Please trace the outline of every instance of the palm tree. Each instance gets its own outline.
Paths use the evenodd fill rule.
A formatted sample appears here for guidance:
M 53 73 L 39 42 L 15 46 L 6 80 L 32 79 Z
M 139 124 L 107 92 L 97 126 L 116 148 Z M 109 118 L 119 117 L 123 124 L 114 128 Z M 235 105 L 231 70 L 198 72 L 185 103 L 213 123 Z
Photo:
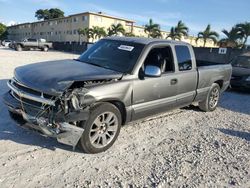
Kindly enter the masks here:
M 175 28 L 176 32 L 181 35 L 184 36 L 188 36 L 188 32 L 189 30 L 187 26 L 180 20 L 177 24 L 177 26 Z
M 135 34 L 131 32 L 126 32 L 124 35 L 127 37 L 135 37 Z
M 93 35 L 93 39 L 99 39 L 106 36 L 106 32 L 104 28 L 105 27 L 93 26 L 92 29 Z
M 188 36 L 188 32 L 189 30 L 187 26 L 180 20 L 177 24 L 176 27 L 171 27 L 170 33 L 167 37 L 167 38 L 171 38 L 173 40 L 177 40 L 175 39 L 181 40 L 181 37 L 184 36 Z
M 108 36 L 117 35 L 121 34 L 124 35 L 125 34 L 125 30 L 122 24 L 120 23 L 116 24 L 112 24 L 110 28 L 108 28 Z
M 226 36 L 226 38 L 224 38 L 219 41 L 221 43 L 225 43 L 227 47 L 232 47 L 232 48 L 236 47 L 240 47 L 241 46 L 241 42 L 242 38 L 241 32 L 237 27 L 233 27 L 230 31 L 223 29 L 222 31 Z
M 176 28 L 175 27 L 171 27 L 170 32 L 168 36 L 165 38 L 171 38 L 173 40 L 177 40 L 175 39 L 181 40 L 181 36 L 179 32 L 178 34 L 176 31 Z
M 87 28 L 80 28 L 78 29 L 79 39 L 81 38 L 79 37 L 85 36 L 87 39 L 87 43 L 89 40 L 89 39 L 93 37 L 93 33 L 92 33 L 91 29 L 90 29 L 86 27 Z
M 215 45 L 217 42 L 217 38 L 218 40 L 219 34 L 216 32 L 211 30 L 211 27 L 209 23 L 206 28 L 203 32 L 199 32 L 198 35 L 198 37 L 196 39 L 196 44 L 199 39 L 203 39 L 204 43 L 204 47 L 205 47 L 207 40 L 211 39 L 211 41 L 212 39 Z
M 239 30 L 240 34 L 244 40 L 243 43 L 244 46 L 246 46 L 246 41 L 247 43 L 248 38 L 250 35 L 250 22 L 244 22 L 246 23 L 241 23 L 236 25 L 236 26 Z
M 152 22 L 154 21 L 151 19 L 149 20 L 149 24 L 146 24 L 145 27 L 144 32 L 148 34 L 148 37 L 157 38 L 161 36 L 160 25 Z
M 162 38 L 162 34 L 160 30 L 159 29 L 155 29 L 153 30 L 152 31 L 152 32 L 150 36 L 153 38 Z

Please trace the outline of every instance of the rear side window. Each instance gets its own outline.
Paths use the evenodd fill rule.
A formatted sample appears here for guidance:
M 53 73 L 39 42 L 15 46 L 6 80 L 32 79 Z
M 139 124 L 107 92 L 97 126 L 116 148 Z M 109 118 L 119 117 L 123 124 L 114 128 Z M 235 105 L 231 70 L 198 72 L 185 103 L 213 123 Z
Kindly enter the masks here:
M 32 42 L 36 42 L 38 40 L 34 39 L 27 39 L 27 41 Z
M 192 62 L 190 52 L 188 47 L 187 46 L 177 45 L 176 44 L 175 49 L 178 63 L 179 71 L 184 71 L 193 69 L 192 68 Z

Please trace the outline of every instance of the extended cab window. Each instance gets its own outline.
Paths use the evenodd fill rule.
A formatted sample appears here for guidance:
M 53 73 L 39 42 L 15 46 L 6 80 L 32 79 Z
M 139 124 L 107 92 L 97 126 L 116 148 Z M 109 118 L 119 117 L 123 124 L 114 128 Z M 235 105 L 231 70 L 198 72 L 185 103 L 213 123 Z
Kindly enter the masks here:
M 179 71 L 184 71 L 193 69 L 192 68 L 192 62 L 190 52 L 188 47 L 186 46 L 180 45 L 176 45 L 175 48 L 177 59 L 178 63 Z
M 151 65 L 156 66 L 160 68 L 162 73 L 169 72 L 173 72 L 174 70 L 174 64 L 173 60 L 172 51 L 170 47 L 169 46 L 165 46 L 163 47 L 159 47 L 151 49 L 151 50 L 147 56 L 145 61 L 144 64 L 144 69 L 147 65 Z

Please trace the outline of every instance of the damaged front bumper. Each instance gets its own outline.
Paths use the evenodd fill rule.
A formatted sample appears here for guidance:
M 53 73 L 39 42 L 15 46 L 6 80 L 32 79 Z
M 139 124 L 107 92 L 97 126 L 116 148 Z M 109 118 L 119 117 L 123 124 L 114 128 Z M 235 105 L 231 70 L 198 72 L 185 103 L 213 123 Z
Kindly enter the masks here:
M 8 92 L 3 96 L 3 100 L 8 107 L 10 112 L 16 115 L 23 120 L 19 121 L 16 117 L 12 117 L 17 123 L 23 127 L 35 130 L 46 136 L 53 137 L 57 139 L 61 143 L 75 147 L 76 146 L 84 131 L 84 129 L 70 123 L 73 119 L 76 120 L 83 120 L 88 118 L 88 111 L 87 109 L 80 112 L 73 113 L 65 115 L 61 113 L 58 114 L 55 119 L 56 121 L 52 123 L 49 120 L 48 116 L 44 115 L 44 116 L 37 117 L 30 112 L 35 112 L 39 109 L 36 109 L 32 106 L 25 104 L 25 108 L 22 107 L 19 101 L 10 94 L 10 92 Z

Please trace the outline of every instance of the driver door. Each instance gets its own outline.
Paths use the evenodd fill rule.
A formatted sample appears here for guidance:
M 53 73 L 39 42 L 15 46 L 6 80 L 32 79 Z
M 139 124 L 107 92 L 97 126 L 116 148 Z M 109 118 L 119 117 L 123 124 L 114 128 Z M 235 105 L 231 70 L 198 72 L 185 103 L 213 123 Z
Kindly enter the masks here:
M 176 99 L 178 80 L 176 79 L 175 68 L 172 52 L 170 46 L 163 46 L 151 49 L 141 69 L 144 75 L 143 78 L 136 79 L 133 83 L 134 93 L 133 91 L 132 107 L 134 112 L 132 119 L 134 120 L 138 119 L 155 114 L 166 111 L 172 108 L 176 105 Z M 161 68 L 162 74 L 158 77 L 150 77 L 146 76 L 144 70 L 146 65 L 157 66 Z M 163 61 L 157 57 L 157 53 L 161 53 L 162 57 L 168 59 L 164 66 L 162 65 Z

